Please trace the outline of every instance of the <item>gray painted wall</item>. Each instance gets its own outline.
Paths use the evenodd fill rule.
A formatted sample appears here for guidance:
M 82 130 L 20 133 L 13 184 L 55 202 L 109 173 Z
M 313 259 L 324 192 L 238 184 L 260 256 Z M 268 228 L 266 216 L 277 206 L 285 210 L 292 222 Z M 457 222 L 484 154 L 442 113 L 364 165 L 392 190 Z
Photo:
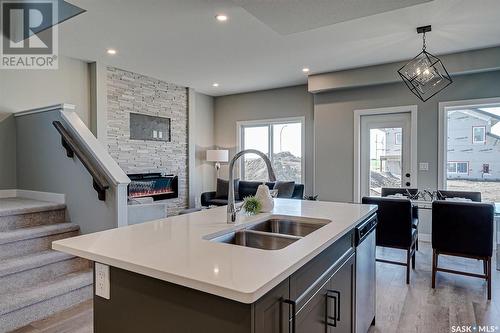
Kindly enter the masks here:
M 458 76 L 454 78 L 454 83 L 445 90 L 425 103 L 419 101 L 406 87 L 402 82 L 366 87 L 334 91 L 316 94 L 314 100 L 315 148 L 315 170 L 316 174 L 315 189 L 321 200 L 350 202 L 353 198 L 354 140 L 354 122 L 353 111 L 357 109 L 363 109 L 411 105 L 418 105 L 418 162 L 429 162 L 429 171 L 421 171 L 418 175 L 419 188 L 428 189 L 435 189 L 437 185 L 438 170 L 437 166 L 438 154 L 438 103 L 444 101 L 452 101 L 470 99 L 496 97 L 500 96 L 500 71 L 491 72 Z
M 336 89 L 340 89 L 353 88 L 372 85 L 393 83 L 400 82 L 400 78 L 396 70 L 405 65 L 408 61 L 389 63 L 346 70 L 327 73 L 315 74 L 308 77 L 308 90 L 315 93 Z M 446 66 L 447 71 L 452 75 L 468 74 L 500 70 L 500 47 L 495 47 L 442 55 L 438 55 Z
M 237 134 L 236 122 L 240 121 L 269 119 L 304 116 L 305 120 L 305 194 L 312 194 L 313 190 L 313 182 L 314 158 L 313 154 L 314 148 L 313 97 L 307 90 L 307 85 L 297 86 L 256 92 L 218 97 L 215 100 L 215 143 L 217 147 L 230 149 L 230 156 L 235 154 L 237 142 L 236 136 Z M 221 176 L 227 177 L 227 166 L 223 166 L 221 170 Z
M 5 115 L 30 109 L 64 103 L 74 104 L 78 114 L 87 126 L 90 121 L 90 114 L 89 110 L 90 102 L 90 82 L 88 64 L 80 60 L 61 56 L 59 60 L 59 70 L 0 70 L 0 189 L 16 188 L 16 122 L 12 116 L 5 118 Z
M 214 124 L 215 120 L 214 107 L 214 98 L 200 93 L 195 92 L 194 99 L 195 97 L 194 132 L 189 134 L 194 136 L 195 146 L 195 155 L 194 188 L 195 202 L 197 206 L 200 202 L 200 197 L 201 193 L 215 190 L 215 179 L 216 175 L 215 171 L 214 164 L 206 161 L 206 150 L 214 148 Z
M 15 189 L 17 185 L 16 178 L 16 129 L 15 120 L 12 114 L 6 113 L 0 113 L 0 190 L 7 189 Z
M 77 113 L 88 127 L 90 123 L 90 84 L 89 67 L 87 63 L 76 59 L 61 56 L 59 59 L 59 69 L 55 70 L 0 70 L 0 110 L 7 112 L 17 112 L 56 104 L 67 103 L 75 105 Z
M 66 157 L 66 152 L 61 143 L 60 135 L 52 125 L 52 121 L 56 120 L 63 121 L 58 111 L 50 111 L 16 118 L 17 134 L 17 184 L 19 189 L 49 192 L 66 194 L 66 202 L 68 210 L 68 219 L 72 222 L 80 225 L 83 233 L 94 232 L 116 227 L 116 214 L 114 208 L 114 192 L 107 190 L 107 200 L 103 202 L 98 200 L 96 191 L 92 188 L 92 179 L 89 173 L 77 158 L 73 159 Z

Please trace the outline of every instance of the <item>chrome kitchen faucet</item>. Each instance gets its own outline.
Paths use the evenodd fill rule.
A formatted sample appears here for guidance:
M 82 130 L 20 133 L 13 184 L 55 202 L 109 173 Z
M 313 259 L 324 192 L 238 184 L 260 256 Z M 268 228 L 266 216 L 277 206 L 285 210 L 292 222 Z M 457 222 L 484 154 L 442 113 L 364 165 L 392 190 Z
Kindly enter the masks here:
M 253 149 L 248 149 L 239 152 L 233 157 L 229 165 L 229 184 L 228 195 L 227 218 L 227 223 L 230 224 L 235 223 L 237 211 L 235 207 L 234 179 L 233 173 L 235 162 L 242 156 L 246 154 L 255 154 L 262 158 L 266 165 L 268 173 L 269 181 L 274 182 L 276 181 L 276 177 L 270 160 L 265 154 L 257 150 Z

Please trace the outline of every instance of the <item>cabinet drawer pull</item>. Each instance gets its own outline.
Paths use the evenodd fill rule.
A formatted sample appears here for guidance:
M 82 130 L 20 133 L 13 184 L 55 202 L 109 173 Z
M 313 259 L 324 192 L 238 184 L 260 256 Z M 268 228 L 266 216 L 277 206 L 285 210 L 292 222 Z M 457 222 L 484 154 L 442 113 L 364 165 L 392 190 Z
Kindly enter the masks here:
M 296 302 L 292 300 L 288 299 L 285 299 L 281 302 L 288 304 L 290 307 L 291 305 L 292 314 L 291 320 L 288 318 L 289 323 L 291 321 L 291 325 L 289 325 L 289 333 L 295 333 L 296 331 Z
M 331 296 L 333 295 L 326 294 L 326 301 L 325 322 L 328 326 L 335 327 L 337 326 L 336 311 L 337 313 L 337 300 L 336 296 Z M 329 307 L 330 299 L 333 299 L 334 301 L 333 305 L 334 307 L 334 316 L 331 316 L 329 315 L 330 311 Z M 333 324 L 331 321 L 329 320 L 333 320 Z
M 339 291 L 331 290 L 327 290 L 326 297 L 327 297 L 326 302 L 326 317 L 325 321 L 328 326 L 336 327 L 337 326 L 337 322 L 340 321 L 340 293 Z M 333 305 L 334 315 L 330 317 L 329 306 L 330 300 L 333 300 Z M 333 320 L 333 323 L 330 321 Z
M 341 305 L 340 307 L 341 300 L 341 296 L 339 291 L 333 290 L 328 290 L 328 294 L 329 293 L 335 294 L 337 303 L 337 311 L 336 313 L 337 317 L 337 321 L 339 321 L 341 320 L 340 315 Z

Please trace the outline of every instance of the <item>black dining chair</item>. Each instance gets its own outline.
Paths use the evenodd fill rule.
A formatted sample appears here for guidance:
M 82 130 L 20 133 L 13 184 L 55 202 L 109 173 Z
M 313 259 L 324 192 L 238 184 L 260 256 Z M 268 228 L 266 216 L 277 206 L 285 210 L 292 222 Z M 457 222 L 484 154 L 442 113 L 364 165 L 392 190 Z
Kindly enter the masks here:
M 418 189 L 414 188 L 384 188 L 384 186 L 381 190 L 381 195 L 382 197 L 386 197 L 400 194 L 411 199 L 416 196 L 417 196 L 418 192 Z M 413 212 L 413 222 L 412 224 L 414 228 L 418 230 L 419 220 L 418 208 L 417 204 L 412 206 Z M 418 252 L 419 248 L 418 233 L 417 231 L 416 249 Z
M 409 199 L 374 197 L 365 197 L 361 200 L 363 204 L 370 204 L 378 206 L 377 215 L 378 222 L 376 230 L 376 245 L 379 246 L 406 250 L 406 263 L 382 259 L 375 259 L 380 262 L 406 266 L 406 283 L 409 284 L 410 280 L 410 260 L 413 270 L 415 267 L 415 261 L 416 241 L 418 237 L 418 230 L 413 227 L 413 215 L 412 204 Z
M 435 288 L 436 273 L 441 272 L 457 274 L 481 278 L 487 280 L 487 290 L 488 300 L 491 300 L 491 262 L 493 247 L 494 205 L 486 203 L 453 201 L 438 200 L 433 202 L 432 207 L 432 245 L 433 251 L 432 274 L 432 288 Z M 447 255 L 477 259 L 483 261 L 483 274 L 479 274 L 448 269 L 440 268 L 438 264 L 439 255 Z
M 481 196 L 481 192 L 463 191 L 440 190 L 438 190 L 438 191 L 438 196 L 440 200 L 444 200 L 448 198 L 463 198 L 468 199 L 474 202 L 481 202 L 482 200 Z

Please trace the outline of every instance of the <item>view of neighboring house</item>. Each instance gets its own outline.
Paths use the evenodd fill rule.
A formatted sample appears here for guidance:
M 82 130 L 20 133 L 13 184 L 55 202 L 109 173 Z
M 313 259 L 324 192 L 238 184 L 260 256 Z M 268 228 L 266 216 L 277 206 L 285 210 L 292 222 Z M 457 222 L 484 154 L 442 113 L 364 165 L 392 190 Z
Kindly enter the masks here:
M 469 109 L 448 112 L 448 147 L 447 154 L 448 158 L 447 167 L 447 180 L 460 179 L 487 181 L 500 180 L 500 115 L 480 109 Z
M 396 176 L 400 178 L 401 176 L 402 160 L 401 156 L 402 152 L 402 128 L 382 128 L 382 129 L 373 130 L 382 132 L 383 136 L 383 141 L 386 147 L 382 148 L 383 144 L 379 149 L 380 149 L 378 153 L 380 154 L 379 158 L 384 170 L 390 172 Z M 379 153 L 383 151 L 383 154 Z
M 446 188 L 454 190 L 471 190 L 481 192 L 484 201 L 500 202 L 500 194 L 498 190 L 498 185 L 500 181 L 500 108 L 496 106 L 485 108 L 467 108 L 447 111 L 447 136 Z
M 402 128 L 379 128 L 370 130 L 370 173 L 371 195 L 380 195 L 382 187 L 401 187 L 402 165 Z

